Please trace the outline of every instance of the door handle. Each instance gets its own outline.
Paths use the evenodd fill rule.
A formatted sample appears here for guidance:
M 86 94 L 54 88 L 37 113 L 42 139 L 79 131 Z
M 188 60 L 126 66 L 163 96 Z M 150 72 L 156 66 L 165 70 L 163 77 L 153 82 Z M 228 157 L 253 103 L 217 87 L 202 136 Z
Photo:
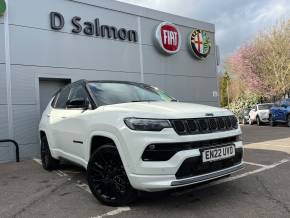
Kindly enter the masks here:
M 64 119 L 68 118 L 65 116 L 60 117 L 63 119 Z
M 50 117 L 51 115 L 52 114 L 47 114 L 47 117 Z

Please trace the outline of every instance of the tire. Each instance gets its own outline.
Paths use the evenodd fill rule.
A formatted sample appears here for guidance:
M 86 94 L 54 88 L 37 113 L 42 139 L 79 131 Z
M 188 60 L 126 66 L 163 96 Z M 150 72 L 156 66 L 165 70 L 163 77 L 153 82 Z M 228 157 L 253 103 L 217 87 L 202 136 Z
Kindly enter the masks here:
M 114 145 L 108 144 L 100 147 L 93 153 L 90 160 L 88 164 L 87 173 L 87 178 L 90 189 L 94 196 L 102 203 L 106 205 L 113 206 L 122 206 L 127 205 L 135 200 L 137 195 L 137 191 L 132 187 L 129 181 L 120 157 L 117 149 Z
M 43 136 L 41 139 L 41 157 L 42 165 L 45 170 L 50 171 L 57 169 L 59 167 L 59 163 L 60 161 L 52 157 L 51 154 L 49 147 L 49 145 L 46 136 Z
M 290 114 L 288 114 L 287 117 L 287 126 L 290 127 Z
M 253 121 L 249 118 L 248 123 L 250 124 L 248 125 L 253 125 Z
M 260 126 L 262 125 L 261 121 L 258 115 L 256 118 L 257 125 Z
M 242 124 L 245 125 L 247 124 L 247 122 L 245 118 L 242 119 Z
M 269 115 L 269 120 L 270 126 L 274 127 L 275 125 L 276 127 L 276 123 L 273 121 L 272 116 L 273 115 Z

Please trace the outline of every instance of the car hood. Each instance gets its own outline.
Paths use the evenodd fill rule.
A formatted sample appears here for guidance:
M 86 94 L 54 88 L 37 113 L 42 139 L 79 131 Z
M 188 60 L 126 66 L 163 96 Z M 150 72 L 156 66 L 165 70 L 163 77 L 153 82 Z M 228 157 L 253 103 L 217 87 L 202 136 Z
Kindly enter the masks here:
M 122 112 L 126 113 L 126 116 L 138 117 L 143 118 L 159 118 L 163 119 L 164 118 L 168 119 L 189 118 L 194 118 L 210 116 L 224 116 L 233 115 L 233 113 L 225 109 L 203 105 L 190 103 L 172 102 L 134 102 L 130 103 L 126 103 L 120 104 L 103 106 L 105 111 L 115 111 Z

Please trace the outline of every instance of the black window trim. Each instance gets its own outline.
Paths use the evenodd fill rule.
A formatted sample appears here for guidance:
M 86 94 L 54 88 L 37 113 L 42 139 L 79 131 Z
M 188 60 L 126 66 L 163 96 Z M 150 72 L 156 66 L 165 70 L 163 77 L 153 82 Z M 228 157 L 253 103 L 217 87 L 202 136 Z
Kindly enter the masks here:
M 86 92 L 89 98 L 89 102 L 91 106 L 91 108 L 89 109 L 93 110 L 97 108 L 97 106 L 94 99 L 92 98 L 92 94 L 87 86 L 87 82 L 84 80 L 80 80 L 73 83 L 69 84 L 65 86 L 59 90 L 58 90 L 54 96 L 54 98 L 51 105 L 54 109 L 59 110 L 74 110 L 78 108 L 69 108 L 71 109 L 65 108 L 57 108 L 55 107 L 58 100 L 59 95 L 62 91 L 64 88 L 69 87 L 70 90 L 73 86 L 78 85 L 82 86 Z M 56 98 L 58 99 L 55 99 Z
M 70 91 L 68 96 L 68 100 L 69 99 L 71 92 L 72 88 L 78 87 L 82 87 L 86 93 L 89 99 L 89 103 L 91 107 L 87 109 L 89 110 L 93 109 L 92 102 L 90 95 L 88 92 L 87 88 L 81 84 L 76 83 L 72 83 L 71 85 L 70 83 Z M 65 110 L 84 110 L 81 108 L 65 108 Z
M 154 86 L 142 83 L 127 81 L 109 80 L 90 80 L 90 81 L 83 79 L 84 80 L 79 80 L 61 88 L 55 95 L 55 97 L 59 97 L 57 96 L 65 87 L 70 86 L 70 88 L 74 85 L 78 84 L 82 85 L 85 89 L 88 95 L 90 102 L 91 106 L 91 110 L 94 110 L 103 105 L 97 105 L 97 100 L 93 94 L 89 87 L 89 83 L 114 83 L 127 84 L 142 87 L 148 88 L 154 90 L 155 88 Z M 55 104 L 51 106 L 55 109 L 67 110 L 67 108 L 55 108 Z M 172 96 L 168 95 L 165 91 L 165 94 L 171 97 Z M 175 100 L 176 100 L 173 96 L 172 98 Z M 58 99 L 54 102 L 56 103 Z

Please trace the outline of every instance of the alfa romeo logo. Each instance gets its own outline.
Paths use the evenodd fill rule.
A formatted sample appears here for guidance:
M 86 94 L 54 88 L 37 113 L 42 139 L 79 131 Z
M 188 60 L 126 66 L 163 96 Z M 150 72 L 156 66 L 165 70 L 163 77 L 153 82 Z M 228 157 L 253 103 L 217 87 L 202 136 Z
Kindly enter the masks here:
M 6 4 L 5 0 L 0 0 L 0 16 L 3 15 L 6 9 Z
M 208 55 L 210 51 L 211 46 L 209 38 L 207 33 L 203 30 L 201 30 L 197 29 L 192 32 L 189 37 L 189 45 L 190 49 L 193 53 L 198 59 L 206 58 Z
M 169 54 L 173 54 L 177 53 L 180 49 L 181 45 L 181 35 L 178 29 L 174 24 L 167 22 L 162 22 L 156 29 L 155 37 L 156 39 L 156 43 L 162 52 Z

